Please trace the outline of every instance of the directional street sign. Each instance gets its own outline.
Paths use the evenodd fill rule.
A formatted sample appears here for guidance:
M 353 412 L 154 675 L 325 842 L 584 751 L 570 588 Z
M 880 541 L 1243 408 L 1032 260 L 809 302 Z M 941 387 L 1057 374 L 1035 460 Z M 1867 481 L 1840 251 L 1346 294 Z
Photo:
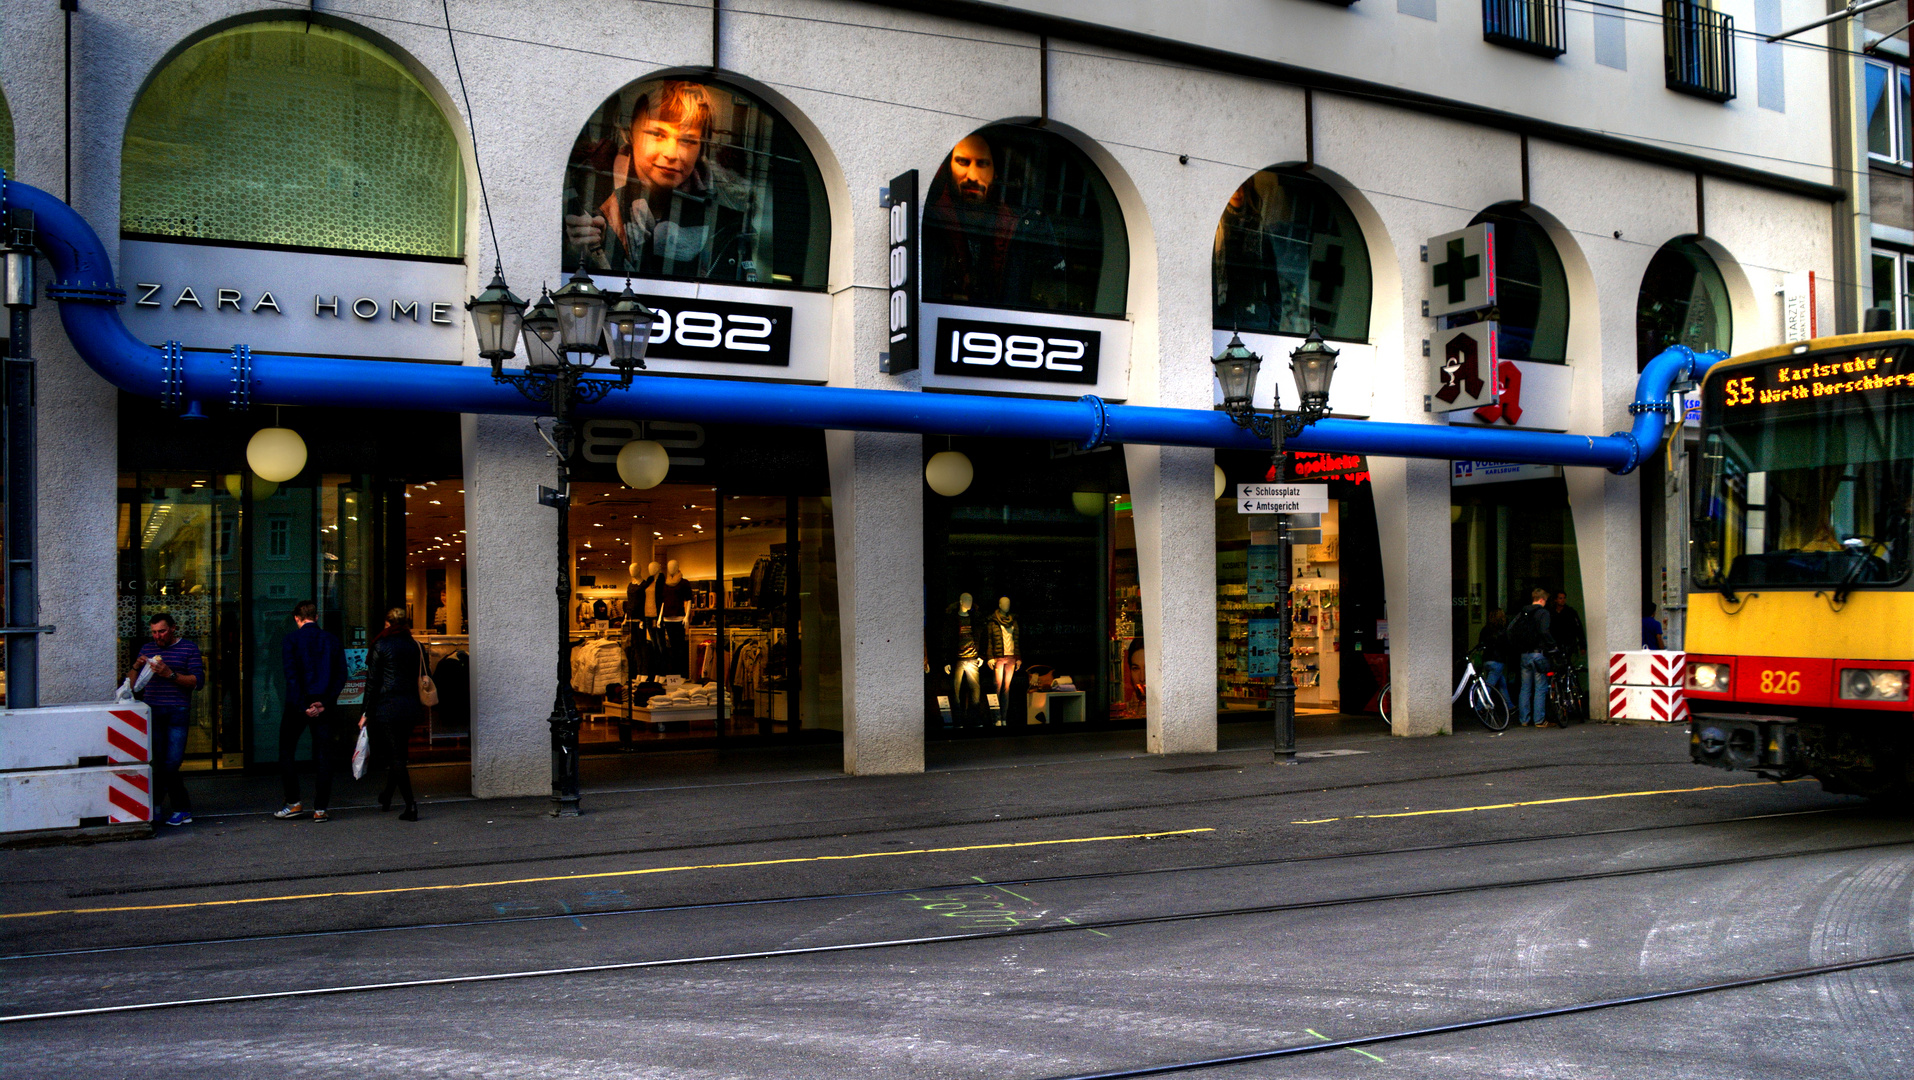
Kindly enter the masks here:
M 1324 513 L 1328 511 L 1328 484 L 1280 484 L 1258 483 L 1236 485 L 1236 492 L 1239 514 Z

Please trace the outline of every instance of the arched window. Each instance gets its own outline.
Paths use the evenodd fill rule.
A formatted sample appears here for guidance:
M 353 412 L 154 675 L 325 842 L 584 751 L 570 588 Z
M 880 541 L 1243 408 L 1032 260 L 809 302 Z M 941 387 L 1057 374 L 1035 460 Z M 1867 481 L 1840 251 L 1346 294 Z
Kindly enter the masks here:
M 1367 341 L 1371 302 L 1371 266 L 1361 231 L 1344 201 L 1327 183 L 1302 173 L 1265 168 L 1234 191 L 1217 226 L 1213 265 L 1214 328 L 1303 336 L 1313 330 L 1331 339 Z
M 12 118 L 4 96 L 0 94 L 0 168 L 6 169 L 11 176 L 14 166 L 14 132 Z
M 1732 317 L 1725 281 L 1713 258 L 1691 236 L 1673 240 L 1656 251 L 1644 275 L 1638 296 L 1637 335 L 1638 370 L 1670 345 L 1681 344 L 1699 351 L 1730 348 Z
M 1082 314 L 1121 315 L 1125 312 L 1130 257 L 1124 221 L 1112 187 L 1084 152 L 1057 132 L 1016 124 L 994 124 L 967 135 L 940 164 L 926 191 L 922 235 L 922 298 L 928 302 Z
M 1471 224 L 1489 222 L 1494 225 L 1494 269 L 1499 323 L 1498 352 L 1502 358 L 1557 363 L 1565 363 L 1569 312 L 1569 295 L 1562 261 L 1544 227 L 1515 207 L 1494 207 L 1479 214 Z
M 214 240 L 337 251 L 452 257 L 462 254 L 464 195 L 459 144 L 436 103 L 404 67 L 375 46 L 351 34 L 302 21 L 246 23 L 189 46 L 155 75 L 132 109 L 123 150 L 122 231 L 136 236 Z
M 746 92 L 722 83 L 689 79 L 654 79 L 633 83 L 605 100 L 576 139 L 567 170 L 562 222 L 565 268 L 607 273 L 820 289 L 825 287 L 831 234 L 827 196 L 815 159 L 799 134 L 776 111 Z

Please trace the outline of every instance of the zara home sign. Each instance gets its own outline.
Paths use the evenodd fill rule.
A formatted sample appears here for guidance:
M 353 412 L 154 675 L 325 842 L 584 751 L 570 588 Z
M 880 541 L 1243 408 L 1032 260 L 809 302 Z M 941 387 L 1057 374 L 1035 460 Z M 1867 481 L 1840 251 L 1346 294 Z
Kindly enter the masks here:
M 242 342 L 257 352 L 454 363 L 461 362 L 466 338 L 462 299 L 467 281 L 463 262 L 327 254 L 192 243 L 124 239 L 121 252 L 121 279 L 128 283 L 127 325 L 151 345 L 174 339 L 192 349 L 225 351 Z

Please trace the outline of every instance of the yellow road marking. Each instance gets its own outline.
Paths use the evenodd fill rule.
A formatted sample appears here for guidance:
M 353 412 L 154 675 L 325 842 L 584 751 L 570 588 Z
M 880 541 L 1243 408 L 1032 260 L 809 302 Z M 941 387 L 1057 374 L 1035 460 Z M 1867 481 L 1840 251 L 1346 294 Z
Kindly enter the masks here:
M 1462 807 L 1378 814 L 1361 814 L 1327 818 L 1292 821 L 1296 825 L 1318 824 L 1346 820 L 1399 818 L 1471 812 L 1611 799 L 1743 788 L 1753 786 L 1773 786 L 1772 780 L 1760 782 L 1705 786 L 1680 789 L 1667 789 L 1557 798 Z M 1807 778 L 1781 782 L 1794 783 L 1807 782 Z
M 0 914 L 0 920 L 66 915 L 191 909 L 288 901 L 373 896 L 624 877 L 654 874 L 931 854 L 1009 849 L 1154 838 L 1212 832 L 1214 828 L 1195 828 L 1132 834 L 848 854 L 784 858 L 726 863 L 659 867 L 502 880 L 339 891 L 162 904 L 60 909 Z

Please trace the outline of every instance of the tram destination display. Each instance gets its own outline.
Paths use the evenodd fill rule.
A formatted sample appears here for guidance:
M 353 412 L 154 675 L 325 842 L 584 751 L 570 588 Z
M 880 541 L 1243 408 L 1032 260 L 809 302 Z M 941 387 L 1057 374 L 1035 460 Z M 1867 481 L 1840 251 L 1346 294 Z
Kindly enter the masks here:
M 1903 346 L 1797 355 L 1732 370 L 1727 377 L 1709 385 L 1710 403 L 1730 417 L 1769 408 L 1816 401 L 1837 404 L 1878 402 L 1888 395 L 1914 388 L 1914 368 Z

